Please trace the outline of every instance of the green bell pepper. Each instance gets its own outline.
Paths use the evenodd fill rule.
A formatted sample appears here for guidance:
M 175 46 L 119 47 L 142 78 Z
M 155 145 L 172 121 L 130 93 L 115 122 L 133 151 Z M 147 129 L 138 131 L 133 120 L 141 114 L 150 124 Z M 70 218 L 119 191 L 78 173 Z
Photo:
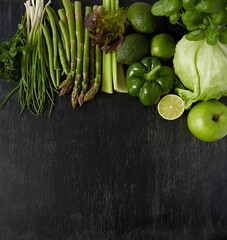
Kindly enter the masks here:
M 158 58 L 154 57 L 145 57 L 139 62 L 135 62 L 130 65 L 127 70 L 126 77 L 126 84 L 128 92 L 131 96 L 135 97 L 139 97 L 142 104 L 146 106 L 150 106 L 154 105 L 158 103 L 162 95 L 168 94 L 172 89 L 174 85 L 174 81 L 175 79 L 173 70 L 167 66 L 163 66 Z

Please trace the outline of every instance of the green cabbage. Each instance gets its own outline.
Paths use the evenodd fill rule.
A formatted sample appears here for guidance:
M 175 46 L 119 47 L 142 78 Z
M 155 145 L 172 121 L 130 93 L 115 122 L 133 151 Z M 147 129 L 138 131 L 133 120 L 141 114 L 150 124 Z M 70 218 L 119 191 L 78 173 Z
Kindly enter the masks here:
M 173 64 L 175 72 L 180 81 L 176 84 L 175 91 L 184 101 L 186 109 L 189 109 L 193 103 L 202 100 L 219 99 L 223 96 L 227 96 L 227 45 L 218 42 L 213 46 L 211 46 L 206 43 L 206 39 L 199 41 L 188 41 L 184 36 L 177 44 L 173 61 Z

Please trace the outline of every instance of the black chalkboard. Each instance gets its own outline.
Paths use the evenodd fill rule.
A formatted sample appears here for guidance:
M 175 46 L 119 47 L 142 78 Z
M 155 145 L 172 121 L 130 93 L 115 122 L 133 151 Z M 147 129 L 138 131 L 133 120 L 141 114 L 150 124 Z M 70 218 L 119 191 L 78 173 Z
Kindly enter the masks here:
M 80 108 L 72 109 L 69 95 L 60 98 L 56 95 L 56 104 L 52 116 L 48 118 L 48 109 L 42 117 L 36 117 L 27 111 L 19 118 L 20 109 L 17 92 L 0 111 L 0 240 L 146 240 L 150 239 L 171 240 L 210 240 L 227 239 L 227 204 L 226 180 L 227 138 L 213 143 L 205 143 L 195 138 L 186 127 L 187 112 L 180 118 L 174 121 L 163 120 L 158 114 L 156 107 L 145 107 L 137 100 L 126 94 L 115 93 L 111 95 L 99 92 L 95 99 Z M 9 40 L 15 32 L 25 10 L 22 0 L 0 0 L 0 42 Z M 2 101 L 16 84 L 0 81 L 0 100 Z M 159 32 L 172 31 L 163 19 Z M 62 7 L 61 0 L 55 0 L 52 5 L 55 10 Z M 83 7 L 87 5 L 99 4 L 103 1 L 83 1 Z M 121 6 L 129 6 L 133 1 L 120 0 Z M 227 99 L 222 97 L 221 102 L 227 104 Z M 175 32 L 175 38 L 180 37 L 180 33 Z

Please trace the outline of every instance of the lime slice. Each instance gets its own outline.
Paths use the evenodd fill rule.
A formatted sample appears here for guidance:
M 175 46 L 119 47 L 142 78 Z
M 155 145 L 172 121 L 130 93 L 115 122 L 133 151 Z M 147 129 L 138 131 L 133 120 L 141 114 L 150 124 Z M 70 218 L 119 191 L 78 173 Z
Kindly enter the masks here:
M 160 115 L 162 117 L 167 120 L 174 120 L 178 118 L 183 114 L 184 110 L 184 101 L 178 96 L 174 94 L 170 94 L 165 96 L 159 101 L 157 108 L 158 108 L 158 112 Z

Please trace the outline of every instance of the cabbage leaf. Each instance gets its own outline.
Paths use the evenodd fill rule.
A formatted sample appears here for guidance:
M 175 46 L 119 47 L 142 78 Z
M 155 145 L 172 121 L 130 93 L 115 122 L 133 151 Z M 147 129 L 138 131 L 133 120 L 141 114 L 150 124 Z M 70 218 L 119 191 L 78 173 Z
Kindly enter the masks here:
M 173 64 L 176 75 L 180 81 L 176 84 L 175 91 L 184 101 L 186 109 L 190 109 L 192 104 L 196 102 L 201 100 L 206 101 L 212 99 L 219 99 L 223 96 L 227 96 L 227 44 L 223 44 L 219 42 L 213 46 L 211 46 L 206 43 L 206 39 L 199 41 L 191 41 L 187 40 L 185 36 L 177 43 L 173 63 Z

